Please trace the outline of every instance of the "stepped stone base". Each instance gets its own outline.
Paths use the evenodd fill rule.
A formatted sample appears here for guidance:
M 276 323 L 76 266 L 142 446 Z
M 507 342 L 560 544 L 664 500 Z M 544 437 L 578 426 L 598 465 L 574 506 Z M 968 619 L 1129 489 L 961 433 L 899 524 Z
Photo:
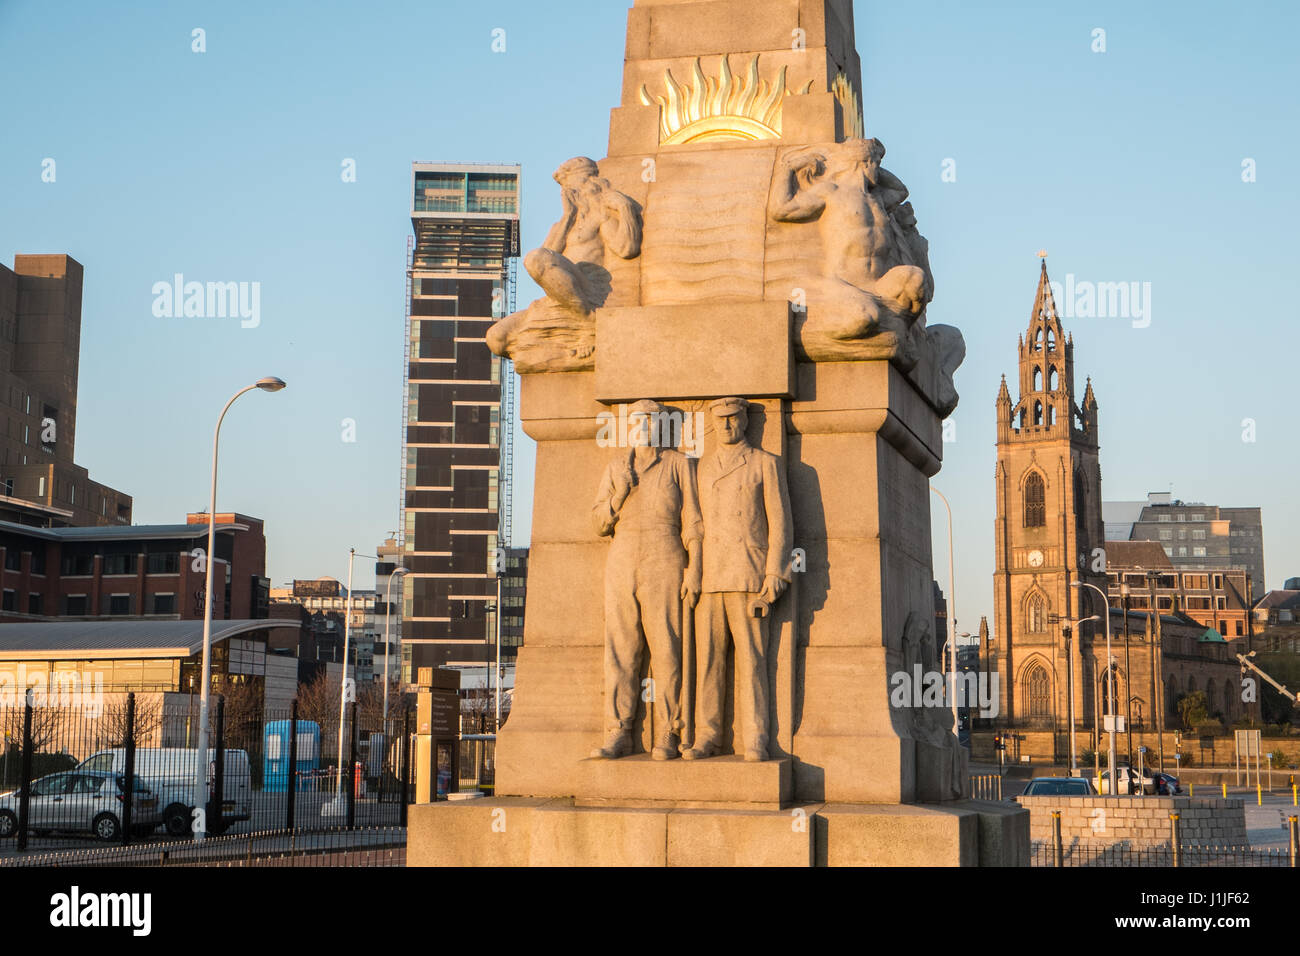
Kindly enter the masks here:
M 444 802 L 411 806 L 408 816 L 408 866 L 1028 866 L 1029 814 L 1012 803 L 968 800 L 933 805 L 800 804 L 781 810 L 757 810 L 743 806 L 721 809 L 578 806 L 570 799 L 504 797 L 463 803 Z

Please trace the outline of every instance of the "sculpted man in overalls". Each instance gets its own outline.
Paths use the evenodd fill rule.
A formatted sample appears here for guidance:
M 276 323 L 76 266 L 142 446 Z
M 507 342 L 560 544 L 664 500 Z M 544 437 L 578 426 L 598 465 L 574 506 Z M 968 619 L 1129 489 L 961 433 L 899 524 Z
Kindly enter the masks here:
M 631 448 L 608 465 L 602 478 L 593 514 L 597 534 L 612 537 L 605 573 L 605 715 L 607 736 L 603 746 L 591 752 L 593 757 L 616 758 L 632 752 L 631 732 L 639 705 L 642 655 L 648 643 L 652 665 L 657 738 L 651 757 L 663 761 L 678 756 L 682 726 L 681 699 L 682 615 L 692 613 L 701 589 L 701 517 L 692 460 L 676 450 L 659 447 L 661 405 L 644 399 L 630 408 Z
M 698 478 L 704 526 L 702 591 L 696 617 L 697 691 L 694 704 L 694 746 L 682 755 L 689 760 L 710 757 L 720 752 L 727 681 L 727 639 L 735 641 L 736 707 L 742 739 L 736 747 L 750 762 L 768 759 L 770 694 L 768 664 L 770 608 L 789 584 L 793 524 L 783 465 L 775 455 L 750 446 L 747 439 L 747 401 L 727 397 L 710 403 L 717 441 L 715 449 L 699 461 Z

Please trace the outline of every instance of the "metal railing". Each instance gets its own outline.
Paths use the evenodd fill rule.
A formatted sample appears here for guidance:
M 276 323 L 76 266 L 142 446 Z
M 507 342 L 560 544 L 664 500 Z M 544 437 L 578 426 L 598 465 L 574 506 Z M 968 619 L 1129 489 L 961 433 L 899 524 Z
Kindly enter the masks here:
M 361 867 L 405 866 L 406 853 L 406 829 L 391 827 L 367 827 L 354 830 L 340 829 L 310 832 L 283 830 L 262 831 L 211 838 L 200 844 L 186 841 L 160 845 L 109 846 L 78 850 L 59 850 L 25 854 L 0 861 L 0 866 L 33 867 L 145 867 L 190 866 L 257 867 L 334 866 Z
M 105 844 L 175 847 L 203 829 L 209 840 L 228 833 L 241 835 L 405 827 L 408 804 L 413 800 L 413 713 L 400 700 L 389 708 L 387 721 L 378 707 L 348 704 L 340 727 L 338 702 L 296 702 L 284 711 L 268 710 L 240 695 L 213 697 L 205 805 L 194 807 L 196 778 L 201 772 L 197 750 L 198 701 L 180 703 L 146 695 L 127 694 L 93 708 L 39 700 L 32 695 L 19 707 L 0 708 L 0 866 L 20 854 L 41 854 L 63 848 L 82 851 Z

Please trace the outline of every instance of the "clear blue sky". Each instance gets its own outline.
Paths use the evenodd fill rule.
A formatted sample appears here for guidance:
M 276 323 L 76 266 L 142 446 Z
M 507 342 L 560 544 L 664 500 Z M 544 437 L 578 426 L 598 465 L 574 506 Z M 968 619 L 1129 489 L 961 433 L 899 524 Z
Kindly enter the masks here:
M 610 108 L 618 103 L 626 2 L 534 3 L 47 3 L 0 0 L 0 87 L 6 91 L 0 147 L 0 254 L 67 251 L 86 266 L 77 457 L 95 478 L 135 495 L 136 522 L 169 522 L 206 505 L 209 440 L 216 411 L 232 391 L 266 373 L 287 379 L 287 391 L 243 397 L 224 426 L 220 506 L 266 518 L 271 579 L 345 574 L 348 547 L 370 552 L 398 522 L 404 259 L 411 160 L 512 161 L 524 165 L 523 248 L 537 247 L 559 209 L 551 171 L 571 155 L 603 156 Z M 867 129 L 889 148 L 885 164 L 909 185 L 938 283 L 929 321 L 959 325 L 968 341 L 955 434 L 938 479 L 957 512 L 957 615 L 964 631 L 992 610 L 994 402 L 1000 372 L 1014 373 L 1016 335 L 1027 325 L 1042 247 L 1055 279 L 1151 282 L 1152 323 L 1142 330 L 1121 319 L 1071 318 L 1079 385 L 1091 373 L 1099 400 L 1104 498 L 1133 499 L 1170 487 L 1184 499 L 1264 508 L 1268 585 L 1300 572 L 1294 484 L 1300 460 L 1294 425 L 1297 181 L 1295 7 L 1258 2 L 1236 12 L 1217 4 L 857 3 Z M 236 319 L 155 319 L 151 286 L 180 272 L 188 279 L 261 282 L 261 327 L 244 330 Z M 526 438 L 520 444 L 515 538 L 527 540 L 533 458 Z M 936 515 L 935 568 L 945 577 L 944 536 Z M 192 28 L 205 29 L 207 53 L 191 53 Z M 343 159 L 356 159 L 357 183 L 341 182 Z M 491 31 L 506 29 L 506 53 L 492 53 Z M 1257 182 L 1242 183 L 1242 159 L 1256 160 Z M 1242 418 L 1256 420 L 1257 441 L 1242 442 Z M 1106 53 L 1091 52 L 1095 27 L 1106 29 Z M 40 181 L 45 157 L 57 161 L 55 183 Z M 356 442 L 341 441 L 343 418 L 356 420 Z M 957 182 L 940 180 L 946 158 L 956 160 Z M 370 586 L 370 563 L 358 561 L 357 586 Z M 520 303 L 538 294 L 525 278 Z

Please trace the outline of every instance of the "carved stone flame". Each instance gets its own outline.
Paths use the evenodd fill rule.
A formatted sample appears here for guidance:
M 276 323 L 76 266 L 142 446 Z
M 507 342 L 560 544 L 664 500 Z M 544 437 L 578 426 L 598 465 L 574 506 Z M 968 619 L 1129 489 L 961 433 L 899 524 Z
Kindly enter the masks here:
M 660 143 L 666 145 L 725 140 L 780 139 L 784 96 L 811 92 L 812 79 L 799 91 L 786 89 L 786 67 L 782 66 L 772 84 L 760 78 L 757 53 L 751 58 L 743 75 L 733 75 L 726 55 L 721 57 L 718 78 L 705 77 L 698 57 L 693 61 L 691 82 L 678 83 L 669 69 L 664 72 L 665 95 L 652 97 L 644 84 L 640 91 L 641 102 L 646 105 L 658 104 L 661 108 Z

